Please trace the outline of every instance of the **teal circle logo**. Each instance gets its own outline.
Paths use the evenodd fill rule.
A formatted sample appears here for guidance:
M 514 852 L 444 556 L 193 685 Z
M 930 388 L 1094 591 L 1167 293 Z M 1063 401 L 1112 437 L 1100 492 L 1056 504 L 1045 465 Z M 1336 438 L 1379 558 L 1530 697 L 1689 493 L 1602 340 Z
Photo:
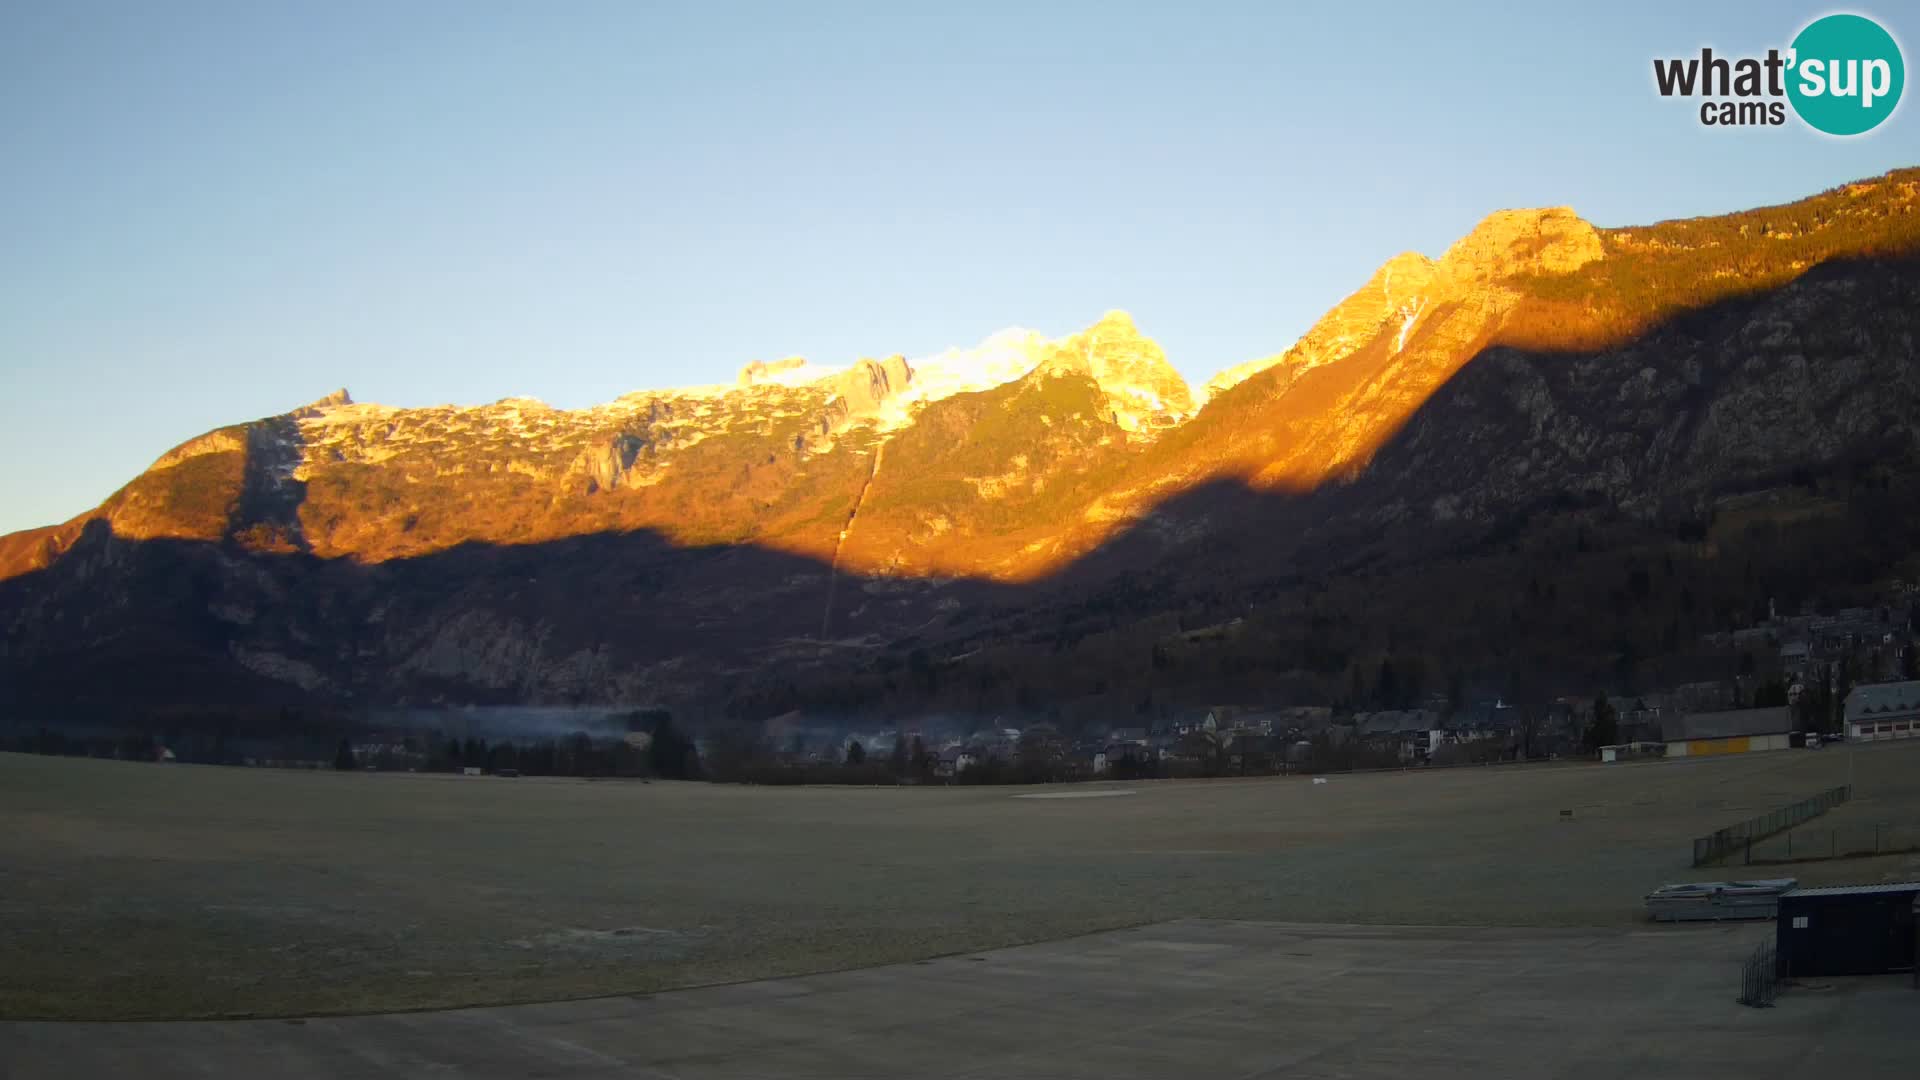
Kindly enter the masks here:
M 1898 104 L 1904 85 L 1904 62 L 1898 45 L 1890 33 L 1873 20 L 1854 14 L 1833 14 L 1818 19 L 1801 30 L 1792 43 L 1792 63 L 1787 90 L 1794 111 L 1810 126 L 1829 135 L 1850 136 L 1869 132 L 1890 116 Z

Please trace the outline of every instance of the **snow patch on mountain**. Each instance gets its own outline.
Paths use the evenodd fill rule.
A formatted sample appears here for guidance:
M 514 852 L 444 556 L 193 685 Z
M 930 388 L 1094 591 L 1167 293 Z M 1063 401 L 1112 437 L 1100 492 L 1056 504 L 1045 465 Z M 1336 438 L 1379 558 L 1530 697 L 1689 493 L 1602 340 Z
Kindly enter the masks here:
M 886 400 L 874 418 L 882 428 L 893 429 L 910 423 L 915 406 L 962 393 L 988 390 L 1028 375 L 1055 344 L 1036 331 L 1017 327 L 1000 330 L 972 348 L 951 347 L 940 353 L 907 361 L 911 376 L 904 391 Z

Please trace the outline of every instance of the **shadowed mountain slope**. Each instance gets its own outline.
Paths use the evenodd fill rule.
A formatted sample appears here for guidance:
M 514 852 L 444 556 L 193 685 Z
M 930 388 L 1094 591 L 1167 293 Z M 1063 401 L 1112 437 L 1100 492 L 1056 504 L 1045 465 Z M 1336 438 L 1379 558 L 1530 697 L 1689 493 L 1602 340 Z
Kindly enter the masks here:
M 1907 171 L 1769 211 L 1601 231 L 1563 210 L 1496 213 L 1436 261 L 1399 256 L 1284 355 L 1222 375 L 1201 406 L 1124 314 L 1057 342 L 1017 334 L 989 340 L 989 358 L 867 361 L 814 378 L 803 364 L 763 365 L 730 387 L 644 393 L 573 414 L 513 399 L 477 409 L 394 410 L 333 397 L 286 415 L 213 432 L 181 445 L 93 512 L 63 526 L 0 537 L 0 693 L 18 703 L 270 700 L 337 702 L 672 701 L 745 712 L 795 703 L 851 709 L 1040 707 L 1043 702 L 1200 693 L 1227 676 L 1161 646 L 1196 623 L 1270 621 L 1259 665 L 1302 693 L 1324 694 L 1375 649 L 1441 656 L 1445 624 L 1474 646 L 1445 663 L 1510 664 L 1527 621 L 1470 594 L 1449 614 L 1385 599 L 1396 588 L 1455 588 L 1593 570 L 1580 558 L 1554 569 L 1544 553 L 1571 529 L 1593 536 L 1582 556 L 1713 560 L 1701 543 L 1743 498 L 1798 506 L 1795 527 L 1847 537 L 1904 495 L 1915 456 L 1918 185 Z M 1643 656 L 1725 615 L 1699 594 L 1653 629 L 1605 617 L 1566 642 L 1569 669 L 1616 664 L 1621 633 L 1650 635 Z M 1893 549 L 1827 568 L 1835 586 L 1900 569 Z M 1315 619 L 1340 639 L 1341 664 L 1313 652 Z M 954 673 L 944 680 L 898 674 L 911 654 Z

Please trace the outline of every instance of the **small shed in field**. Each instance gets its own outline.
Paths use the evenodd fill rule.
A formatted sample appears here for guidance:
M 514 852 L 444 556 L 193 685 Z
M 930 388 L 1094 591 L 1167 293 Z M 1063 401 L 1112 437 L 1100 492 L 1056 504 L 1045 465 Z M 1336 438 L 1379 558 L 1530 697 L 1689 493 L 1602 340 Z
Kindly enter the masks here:
M 1915 910 L 1920 908 L 1920 881 L 1890 884 L 1794 889 L 1779 897 L 1775 941 L 1780 975 L 1790 977 L 1804 977 L 1881 974 L 1913 970 L 1916 962 Z

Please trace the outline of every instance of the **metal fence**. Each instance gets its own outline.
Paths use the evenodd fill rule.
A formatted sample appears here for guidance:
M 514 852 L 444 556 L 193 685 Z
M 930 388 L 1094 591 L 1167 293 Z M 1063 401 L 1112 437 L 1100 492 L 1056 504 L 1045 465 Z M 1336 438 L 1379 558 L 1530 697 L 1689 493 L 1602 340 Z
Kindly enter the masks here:
M 1777 955 L 1774 943 L 1767 943 L 1756 948 L 1743 964 L 1741 991 L 1738 1001 L 1744 1005 L 1758 1008 L 1773 1007 L 1777 996 Z
M 1789 830 L 1782 835 L 1751 843 L 1745 848 L 1745 864 L 1772 864 L 1867 856 L 1920 852 L 1920 825 L 1884 823 L 1872 823 L 1823 828 L 1805 827 Z
M 1736 852 L 1745 850 L 1755 842 L 1794 828 L 1849 800 L 1852 793 L 1852 785 L 1843 785 L 1763 815 L 1733 825 L 1693 841 L 1693 866 L 1702 866 L 1716 862 Z

